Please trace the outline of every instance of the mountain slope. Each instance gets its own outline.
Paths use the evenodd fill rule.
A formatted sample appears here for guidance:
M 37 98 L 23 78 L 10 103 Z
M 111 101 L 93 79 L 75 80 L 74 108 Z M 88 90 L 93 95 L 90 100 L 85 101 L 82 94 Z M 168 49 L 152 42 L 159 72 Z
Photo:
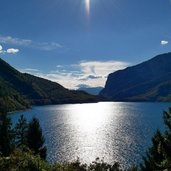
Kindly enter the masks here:
M 59 84 L 45 79 L 34 76 L 29 74 L 21 73 L 12 67 L 7 63 L 1 59 L 0 60 L 0 104 L 1 108 L 5 108 L 1 106 L 4 106 L 9 109 L 8 110 L 8 111 L 21 109 L 24 109 L 31 105 L 39 105 L 54 104 L 73 103 L 94 102 L 98 101 L 97 100 L 95 96 L 93 96 L 81 91 L 71 91 L 65 88 Z
M 165 54 L 159 55 L 147 61 L 135 66 L 129 67 L 123 70 L 120 70 L 110 74 L 108 77 L 105 87 L 100 93 L 100 95 L 104 96 L 116 101 L 171 101 L 171 53 L 167 53 Z

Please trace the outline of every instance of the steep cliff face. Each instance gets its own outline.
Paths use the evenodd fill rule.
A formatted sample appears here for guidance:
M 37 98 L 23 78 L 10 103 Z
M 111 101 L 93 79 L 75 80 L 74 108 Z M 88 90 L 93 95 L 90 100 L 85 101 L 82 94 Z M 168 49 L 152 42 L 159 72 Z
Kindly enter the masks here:
M 71 91 L 65 88 L 59 84 L 45 79 L 34 76 L 29 74 L 21 73 L 12 67 L 7 63 L 1 59 L 0 60 L 0 108 L 4 108 L 8 110 L 8 111 L 15 110 L 24 109 L 30 106 L 31 105 L 41 105 L 52 104 L 73 103 L 93 102 L 97 102 L 97 98 L 94 96 L 90 95 L 87 93 L 80 91 Z
M 129 67 L 123 70 L 120 70 L 110 74 L 108 77 L 105 87 L 100 93 L 101 96 L 107 97 L 113 100 L 120 101 L 171 101 L 171 53 L 169 53 L 165 54 L 159 55 L 153 58 L 152 59 L 142 63 L 135 66 Z

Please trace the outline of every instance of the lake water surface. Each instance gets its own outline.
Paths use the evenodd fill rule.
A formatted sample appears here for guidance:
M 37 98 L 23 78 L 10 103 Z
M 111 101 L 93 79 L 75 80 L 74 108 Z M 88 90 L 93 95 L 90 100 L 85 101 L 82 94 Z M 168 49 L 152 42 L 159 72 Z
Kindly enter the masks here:
M 99 102 L 101 103 L 81 104 L 57 105 L 50 106 L 34 107 L 32 109 L 22 112 L 17 112 L 11 115 L 14 124 L 22 113 L 29 121 L 32 116 L 38 117 L 45 137 L 48 150 L 48 161 L 53 162 L 72 161 L 77 159 L 78 156 L 82 162 L 90 163 L 97 157 L 104 158 L 105 162 L 112 163 L 117 161 L 126 167 L 140 162 L 142 156 L 150 145 L 152 137 L 157 128 L 163 129 L 163 123 L 162 116 L 163 110 L 167 110 L 171 103 L 136 103 L 114 102 Z

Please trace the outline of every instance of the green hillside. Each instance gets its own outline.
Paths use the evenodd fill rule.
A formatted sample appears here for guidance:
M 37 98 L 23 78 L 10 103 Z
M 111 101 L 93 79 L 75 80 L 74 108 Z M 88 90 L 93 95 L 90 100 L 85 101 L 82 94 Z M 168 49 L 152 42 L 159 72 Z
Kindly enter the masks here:
M 29 107 L 31 105 L 44 105 L 53 104 L 74 103 L 94 102 L 98 101 L 97 100 L 96 96 L 88 95 L 90 94 L 80 91 L 72 91 L 65 88 L 59 84 L 54 82 L 25 73 L 21 73 L 12 67 L 7 63 L 1 59 L 0 60 L 0 105 L 3 110 L 4 108 L 8 109 L 8 111 L 24 109 Z

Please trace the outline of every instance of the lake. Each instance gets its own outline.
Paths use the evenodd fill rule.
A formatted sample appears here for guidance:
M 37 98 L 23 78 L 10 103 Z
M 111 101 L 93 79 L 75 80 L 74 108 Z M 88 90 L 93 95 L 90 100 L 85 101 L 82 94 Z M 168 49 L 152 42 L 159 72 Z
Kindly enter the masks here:
M 150 145 L 152 137 L 157 128 L 163 129 L 164 127 L 162 118 L 163 110 L 167 110 L 171 103 L 137 103 L 115 102 L 99 102 L 101 103 L 81 104 L 53 105 L 48 106 L 34 107 L 32 109 L 22 112 L 17 112 L 11 115 L 14 124 L 22 113 L 29 121 L 34 116 L 38 117 L 45 137 L 48 150 L 48 161 L 52 162 L 73 161 L 79 157 L 82 162 L 90 163 L 96 159 L 96 157 L 104 158 L 105 162 L 112 163 L 117 161 L 126 168 L 133 164 L 137 164 L 142 160 L 142 156 Z

